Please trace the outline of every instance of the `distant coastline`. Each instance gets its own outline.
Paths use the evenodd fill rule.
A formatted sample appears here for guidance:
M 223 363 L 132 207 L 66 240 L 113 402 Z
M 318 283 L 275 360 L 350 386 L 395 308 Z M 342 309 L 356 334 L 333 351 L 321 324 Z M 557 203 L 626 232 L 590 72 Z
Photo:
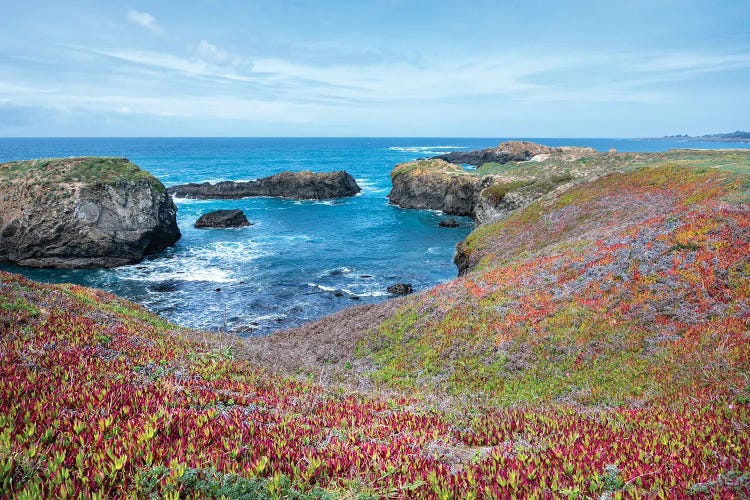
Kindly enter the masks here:
M 750 142 L 750 132 L 740 131 L 737 131 L 729 133 L 710 134 L 699 136 L 690 136 L 685 134 L 679 135 L 673 135 L 660 137 L 660 139 L 679 140 L 698 140 L 703 141 L 726 142 Z

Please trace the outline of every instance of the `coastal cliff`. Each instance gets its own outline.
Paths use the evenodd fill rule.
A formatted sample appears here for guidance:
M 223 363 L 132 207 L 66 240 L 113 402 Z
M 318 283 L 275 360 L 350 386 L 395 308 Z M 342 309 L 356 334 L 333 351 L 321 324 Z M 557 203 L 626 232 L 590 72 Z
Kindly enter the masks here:
M 236 199 L 250 197 L 280 197 L 294 199 L 332 199 L 352 196 L 360 192 L 360 188 L 353 177 L 348 172 L 343 171 L 318 173 L 309 171 L 293 172 L 284 172 L 252 181 L 227 181 L 215 183 L 191 183 L 169 187 L 168 191 L 172 196 L 201 199 Z
M 552 190 L 562 189 L 581 179 L 590 179 L 612 169 L 601 168 L 601 162 L 587 162 L 587 158 L 595 159 L 603 155 L 590 148 L 555 148 L 528 142 L 507 142 L 494 149 L 468 152 L 453 153 L 426 160 L 419 160 L 398 165 L 391 171 L 392 189 L 388 197 L 391 203 L 403 208 L 427 209 L 440 210 L 447 214 L 471 216 L 480 224 L 499 219 L 516 209 L 527 205 Z M 468 170 L 456 164 L 448 162 L 444 158 L 453 158 L 461 162 L 492 160 L 481 164 L 478 169 Z
M 176 242 L 181 237 L 176 222 L 176 208 L 160 181 L 123 158 L 68 158 L 12 162 L 0 165 L 0 183 L 3 187 L 0 197 L 0 260 L 30 267 L 112 267 L 140 262 L 146 255 L 159 252 Z

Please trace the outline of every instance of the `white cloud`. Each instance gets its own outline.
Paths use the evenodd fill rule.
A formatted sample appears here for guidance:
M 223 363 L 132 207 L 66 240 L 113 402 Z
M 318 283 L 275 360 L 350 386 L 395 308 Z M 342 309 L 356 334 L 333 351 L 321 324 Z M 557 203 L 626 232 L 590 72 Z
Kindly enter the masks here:
M 128 20 L 142 27 L 147 29 L 155 34 L 160 35 L 164 34 L 162 27 L 158 24 L 154 16 L 146 12 L 141 12 L 134 9 L 130 8 L 127 15 Z
M 238 68 L 245 68 L 249 69 L 252 65 L 251 61 L 247 58 L 236 54 L 231 53 L 205 40 L 201 40 L 198 45 L 196 50 L 196 54 L 199 59 L 205 63 L 217 66 L 228 66 Z

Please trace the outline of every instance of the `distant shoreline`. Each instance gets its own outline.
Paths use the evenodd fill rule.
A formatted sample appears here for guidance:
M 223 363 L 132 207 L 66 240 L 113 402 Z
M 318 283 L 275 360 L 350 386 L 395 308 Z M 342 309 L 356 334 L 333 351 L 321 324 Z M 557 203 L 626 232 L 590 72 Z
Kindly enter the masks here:
M 750 132 L 737 131 L 737 132 L 721 134 L 712 134 L 701 136 L 675 135 L 659 137 L 654 137 L 653 139 L 696 141 L 717 142 L 739 142 L 746 143 L 750 142 Z

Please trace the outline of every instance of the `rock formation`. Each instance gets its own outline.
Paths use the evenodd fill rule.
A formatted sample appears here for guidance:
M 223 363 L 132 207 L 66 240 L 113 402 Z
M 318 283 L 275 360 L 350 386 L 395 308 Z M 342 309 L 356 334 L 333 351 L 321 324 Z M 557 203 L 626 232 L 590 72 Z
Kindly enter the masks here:
M 0 260 L 33 267 L 112 267 L 140 262 L 147 254 L 156 253 L 175 243 L 181 237 L 176 222 L 176 208 L 160 181 L 123 158 L 67 158 L 11 162 L 0 165 L 0 251 Z
M 400 296 L 405 295 L 412 293 L 413 289 L 412 285 L 407 283 L 397 283 L 386 288 L 389 294 Z
M 468 171 L 460 166 L 443 160 L 450 155 L 404 163 L 396 166 L 391 174 L 393 188 L 389 196 L 390 202 L 403 208 L 439 210 L 450 215 L 470 215 L 480 224 L 504 217 L 511 211 L 528 204 L 549 192 L 578 178 L 596 176 L 601 169 L 575 166 L 575 160 L 598 155 L 596 151 L 590 148 L 565 147 L 555 148 L 528 142 L 514 141 L 503 143 L 496 149 L 457 153 L 464 156 L 456 160 L 463 162 L 491 160 L 507 165 L 485 164 L 480 169 Z
M 227 181 L 214 184 L 208 183 L 192 183 L 169 187 L 168 192 L 173 196 L 202 199 L 236 199 L 248 197 L 279 197 L 295 199 L 327 199 L 347 197 L 355 195 L 361 190 L 352 176 L 344 170 L 336 172 L 315 173 L 310 171 L 294 172 L 284 172 L 252 181 Z
M 490 148 L 482 150 L 453 152 L 435 157 L 452 163 L 480 166 L 487 163 L 503 163 L 531 160 L 535 158 L 545 159 L 542 155 L 549 155 L 555 153 L 568 156 L 572 159 L 596 153 L 593 148 L 573 147 L 561 147 L 555 148 L 544 145 L 526 141 L 508 141 L 499 144 L 497 148 Z
M 447 214 L 454 215 L 473 215 L 481 179 L 477 176 L 469 175 L 461 167 L 442 160 L 419 160 L 415 162 L 405 163 L 397 166 L 391 173 L 392 187 L 389 197 L 390 202 L 403 208 L 440 210 Z
M 251 225 L 243 211 L 238 209 L 234 209 L 232 210 L 217 210 L 204 214 L 195 222 L 194 227 L 199 228 L 232 228 L 245 227 Z

